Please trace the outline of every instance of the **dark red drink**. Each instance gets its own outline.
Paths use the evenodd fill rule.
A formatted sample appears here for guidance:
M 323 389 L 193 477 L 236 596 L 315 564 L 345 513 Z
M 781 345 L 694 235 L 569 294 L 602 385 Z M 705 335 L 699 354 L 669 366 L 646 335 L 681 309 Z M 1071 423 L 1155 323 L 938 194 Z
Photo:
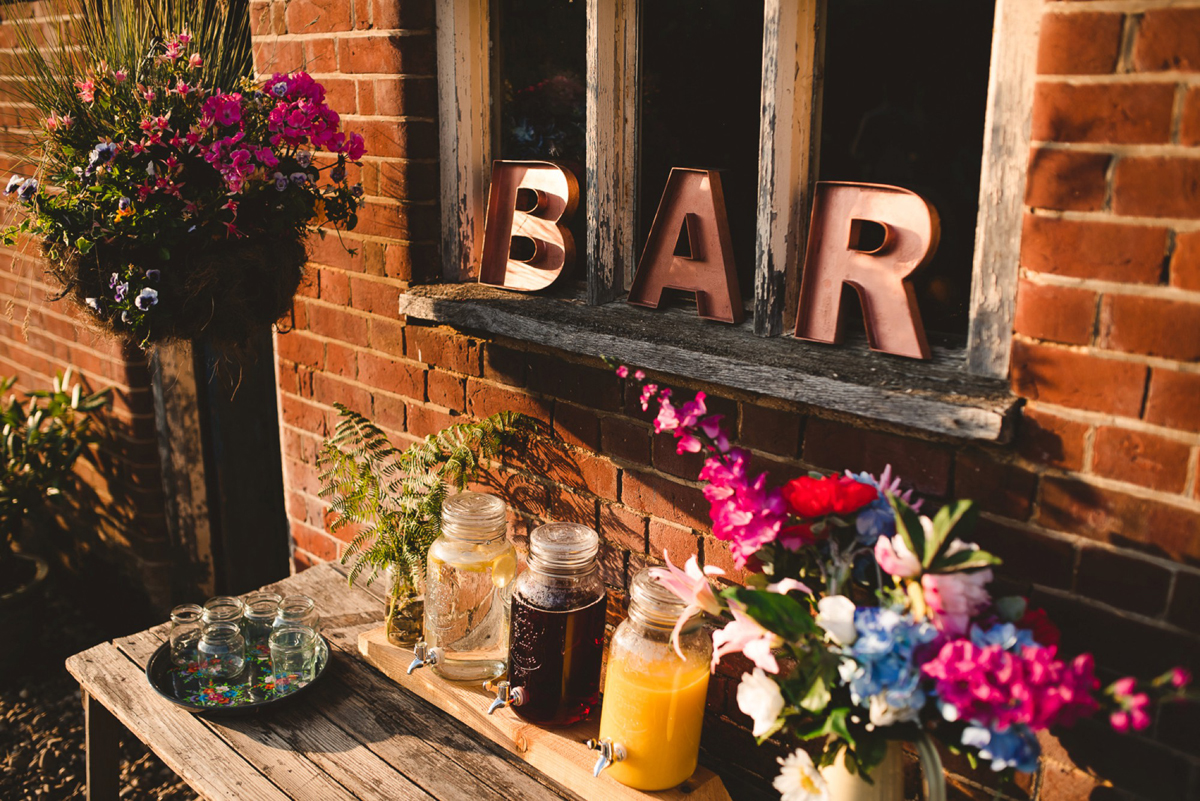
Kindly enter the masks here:
M 512 599 L 510 651 L 508 679 L 512 688 L 522 688 L 525 697 L 522 703 L 511 708 L 523 718 L 542 725 L 563 726 L 583 720 L 598 703 L 607 599 L 603 594 L 588 605 L 566 611 L 551 611 L 533 605 L 518 592 Z

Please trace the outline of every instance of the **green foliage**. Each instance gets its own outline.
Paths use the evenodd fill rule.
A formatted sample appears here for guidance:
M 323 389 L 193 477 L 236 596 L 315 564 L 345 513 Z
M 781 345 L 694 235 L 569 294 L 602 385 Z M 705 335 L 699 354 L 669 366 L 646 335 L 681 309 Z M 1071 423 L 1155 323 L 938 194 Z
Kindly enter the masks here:
M 3 465 L 0 474 L 0 529 L 3 533 L 3 548 L 0 552 L 0 559 L 7 556 L 27 514 L 59 494 L 75 463 L 86 447 L 99 439 L 93 414 L 108 403 L 109 390 L 85 395 L 81 385 L 72 383 L 70 369 L 54 379 L 52 389 L 28 392 L 22 402 L 13 394 L 0 404 L 0 438 L 2 442 Z M 16 381 L 15 377 L 0 378 L 0 396 L 9 393 Z
M 318 457 L 322 486 L 320 497 L 331 498 L 331 509 L 337 516 L 331 527 L 335 531 L 349 525 L 362 527 L 344 552 L 342 563 L 354 561 L 349 577 L 351 584 L 367 570 L 367 585 L 376 578 L 378 572 L 392 566 L 411 575 L 421 575 L 428 548 L 440 533 L 442 505 L 451 490 L 462 491 L 480 469 L 483 460 L 495 457 L 533 429 L 533 420 L 517 412 L 501 412 L 479 421 L 455 424 L 402 451 L 392 445 L 385 434 L 366 417 L 340 404 L 335 404 L 341 418 L 333 436 L 324 443 Z
M 931 529 L 926 532 L 917 513 L 904 501 L 890 494 L 886 497 L 896 514 L 897 532 L 911 552 L 918 557 L 924 570 L 931 573 L 945 573 L 974 570 L 1000 564 L 1001 559 L 981 549 L 964 549 L 951 553 L 950 546 L 954 539 L 968 541 L 978 518 L 978 509 L 972 500 L 959 500 L 942 507 L 933 518 Z

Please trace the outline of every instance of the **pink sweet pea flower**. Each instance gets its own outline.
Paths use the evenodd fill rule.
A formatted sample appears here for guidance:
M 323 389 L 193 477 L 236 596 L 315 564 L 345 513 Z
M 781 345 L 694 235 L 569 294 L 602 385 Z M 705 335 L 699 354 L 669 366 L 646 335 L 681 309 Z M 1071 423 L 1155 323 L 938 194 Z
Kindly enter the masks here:
M 901 536 L 897 535 L 893 537 L 880 536 L 876 543 L 874 551 L 875 557 L 881 569 L 890 575 L 903 578 L 914 578 L 922 572 L 922 565 L 915 555 L 910 552 Z
M 1188 686 L 1192 678 L 1190 672 L 1181 667 L 1175 667 L 1170 673 L 1170 684 L 1177 689 L 1183 689 Z
M 943 633 L 951 637 L 963 637 L 969 628 L 970 620 L 987 606 L 992 599 L 984 587 L 994 579 L 990 567 L 981 570 L 941 574 L 924 574 L 921 579 L 925 600 L 929 608 L 933 622 Z
M 626 378 L 629 374 L 629 370 L 627 366 L 623 365 L 617 367 L 615 371 L 617 376 L 622 379 Z
M 758 667 L 769 673 L 776 674 L 780 670 L 772 651 L 776 643 L 777 637 L 747 615 L 735 601 L 729 605 L 734 620 L 712 635 L 714 647 L 711 668 L 713 672 L 723 656 L 730 653 L 742 653 Z
M 684 657 L 679 642 L 679 635 L 684 624 L 701 611 L 718 616 L 722 610 L 707 576 L 723 575 L 724 571 L 714 566 L 706 566 L 701 570 L 694 555 L 688 559 L 683 570 L 673 565 L 666 550 L 663 555 L 668 568 L 651 568 L 651 574 L 667 588 L 687 604 L 677 620 L 671 635 L 671 642 L 680 659 Z

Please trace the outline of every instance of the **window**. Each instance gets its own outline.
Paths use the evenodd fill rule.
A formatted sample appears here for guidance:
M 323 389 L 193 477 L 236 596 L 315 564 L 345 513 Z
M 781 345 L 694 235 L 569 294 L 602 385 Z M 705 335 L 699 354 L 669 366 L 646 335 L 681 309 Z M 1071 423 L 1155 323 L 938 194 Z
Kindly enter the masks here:
M 459 282 L 475 273 L 491 157 L 521 152 L 510 129 L 521 115 L 519 90 L 551 77 L 576 75 L 581 26 L 585 93 L 582 224 L 576 252 L 586 280 L 571 308 L 580 327 L 620 332 L 626 304 L 607 304 L 627 290 L 668 166 L 724 167 L 730 171 L 729 209 L 736 257 L 751 315 L 745 325 L 695 328 L 712 352 L 730 354 L 751 330 L 771 353 L 793 326 L 812 186 L 818 178 L 934 186 L 938 210 L 955 214 L 959 242 L 948 242 L 944 266 L 927 272 L 929 328 L 948 330 L 957 343 L 924 365 L 874 361 L 910 383 L 944 368 L 966 379 L 979 376 L 988 415 L 1003 415 L 999 380 L 1006 376 L 1029 137 L 1029 107 L 1040 0 L 1001 0 L 973 3 L 945 0 L 834 0 L 764 0 L 455 0 L 438 0 L 442 162 L 443 259 L 446 279 Z M 941 114 L 947 105 L 941 97 L 898 98 L 870 79 L 908 52 L 911 59 L 892 70 L 942 74 L 948 85 L 940 90 L 966 109 L 977 144 L 962 148 L 971 134 L 952 136 L 946 153 L 919 154 L 912 178 L 885 169 L 891 154 L 869 147 L 888 123 L 860 133 L 865 112 L 881 108 L 894 114 Z M 778 345 L 810 354 L 793 358 L 798 372 L 847 361 L 847 370 L 823 368 L 839 381 L 867 363 L 863 354 L 787 341 Z M 978 32 L 974 49 L 960 54 L 943 40 L 948 30 L 963 36 L 971 25 Z M 973 71 L 975 93 L 962 99 L 954 81 Z M 874 48 L 861 42 L 871 25 L 888 32 Z M 891 419 L 962 434 L 962 420 L 940 428 L 901 416 Z M 729 119 L 707 126 L 718 103 L 729 109 Z M 838 408 L 860 414 L 870 405 L 836 402 Z M 417 298 L 407 302 L 413 314 L 433 304 Z M 1003 422 L 991 421 L 984 436 L 998 436 Z M 545 308 L 545 296 L 530 299 L 529 309 Z M 681 118 L 690 129 L 688 137 L 677 136 Z M 688 41 L 689 47 L 666 48 L 671 41 Z M 756 171 L 751 181 L 743 180 L 748 164 Z M 679 85 L 685 74 L 703 78 Z M 937 160 L 944 170 L 924 170 Z M 707 368 L 696 372 L 719 381 Z

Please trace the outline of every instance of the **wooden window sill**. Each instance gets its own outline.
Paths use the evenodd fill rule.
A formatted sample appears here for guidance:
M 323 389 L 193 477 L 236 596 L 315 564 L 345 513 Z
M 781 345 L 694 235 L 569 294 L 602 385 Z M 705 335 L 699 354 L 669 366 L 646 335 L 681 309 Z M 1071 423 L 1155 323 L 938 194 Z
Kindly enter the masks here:
M 837 347 L 797 341 L 790 337 L 768 338 L 755 337 L 749 320 L 738 327 L 706 321 L 685 310 L 652 311 L 618 302 L 589 307 L 581 297 L 517 294 L 474 283 L 415 286 L 400 298 L 399 310 L 402 315 L 534 343 L 588 356 L 608 356 L 635 366 L 949 436 L 1001 443 L 1011 439 L 1013 414 L 1021 401 L 1010 393 L 1007 381 L 968 374 L 965 347 L 931 343 L 933 358 L 925 363 L 874 352 L 865 347 L 865 339 Z

